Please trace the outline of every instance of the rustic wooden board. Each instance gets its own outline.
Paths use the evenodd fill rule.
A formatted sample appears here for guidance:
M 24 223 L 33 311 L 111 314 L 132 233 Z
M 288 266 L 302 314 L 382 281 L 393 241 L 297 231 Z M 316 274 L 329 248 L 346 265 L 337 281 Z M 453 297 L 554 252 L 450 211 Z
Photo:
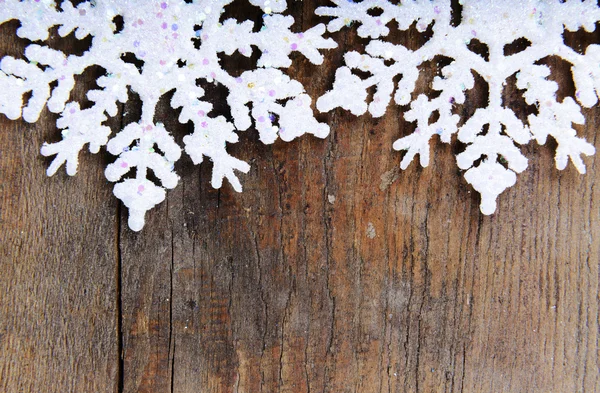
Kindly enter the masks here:
M 250 174 L 243 176 L 244 194 L 235 193 L 227 183 L 220 191 L 210 188 L 210 163 L 196 168 L 187 157 L 176 165 L 182 181 L 165 202 L 149 213 L 145 230 L 135 234 L 126 227 L 126 212 L 111 195 L 112 187 L 103 177 L 103 166 L 112 159 L 106 154 L 82 154 L 79 175 L 44 177 L 48 160 L 38 154 L 42 142 L 56 140 L 55 116 L 46 111 L 36 125 L 0 120 L 0 392 L 499 392 L 600 392 L 598 345 L 599 321 L 600 199 L 594 182 L 600 181 L 600 155 L 586 159 L 588 174 L 581 177 L 571 165 L 561 173 L 554 168 L 553 146 L 528 145 L 522 149 L 530 160 L 529 170 L 518 176 L 517 185 L 501 195 L 495 216 L 480 215 L 477 196 L 458 172 L 453 155 L 459 146 L 433 145 L 431 166 L 424 169 L 413 164 L 404 172 L 397 171 L 402 154 L 390 150 L 394 139 L 412 129 L 401 117 L 404 108 L 392 108 L 380 119 L 353 116 L 340 109 L 318 117 L 332 126 L 332 133 L 325 141 L 307 136 L 293 142 L 262 146 L 251 130 L 230 150 L 253 165 Z M 298 57 L 289 72 L 305 84 L 310 95 L 316 98 L 330 87 L 344 51 L 365 45 L 352 28 L 334 35 L 341 47 L 328 53 L 326 65 L 317 67 Z M 22 55 L 25 42 L 14 38 L 16 23 L 0 26 L 0 54 Z M 297 17 L 297 28 L 306 28 L 322 20 L 312 15 L 313 1 L 293 2 L 290 12 Z M 165 102 L 158 115 L 180 142 L 187 129 Z M 599 109 L 585 110 L 587 122 L 580 133 L 598 148 Z M 567 67 L 551 59 L 562 94 L 573 94 Z M 138 105 L 128 103 L 111 123 L 114 128 L 140 114 Z M 462 110 L 467 115 L 485 100 L 485 88 L 477 87 Z M 522 114 L 527 113 L 514 87 L 507 86 L 505 99 Z M 81 100 L 94 80 L 94 73 L 84 75 L 75 96 Z M 570 34 L 571 43 L 600 42 L 598 34 Z M 417 46 L 423 38 L 412 32 L 395 38 Z M 236 60 L 227 64 L 238 72 L 252 62 Z M 211 90 L 215 103 L 223 98 L 223 91 Z M 425 75 L 431 77 L 439 68 L 432 63 Z M 424 92 L 428 88 L 427 76 L 419 84 Z M 244 16 L 246 8 L 228 10 Z
M 117 272 L 116 268 L 118 223 L 115 213 L 117 205 L 105 180 L 102 167 L 108 158 L 101 155 L 84 155 L 79 175 L 71 179 L 63 172 L 54 178 L 46 178 L 45 169 L 49 161 L 40 156 L 39 150 L 43 141 L 57 139 L 55 127 L 56 115 L 45 111 L 36 125 L 9 121 L 2 115 L 0 122 L 0 279 L 0 392 L 112 392 L 118 369 L 117 330 Z M 16 24 L 0 25 L 0 54 L 22 55 L 25 41 L 13 39 Z M 81 98 L 85 93 L 82 85 L 74 95 Z

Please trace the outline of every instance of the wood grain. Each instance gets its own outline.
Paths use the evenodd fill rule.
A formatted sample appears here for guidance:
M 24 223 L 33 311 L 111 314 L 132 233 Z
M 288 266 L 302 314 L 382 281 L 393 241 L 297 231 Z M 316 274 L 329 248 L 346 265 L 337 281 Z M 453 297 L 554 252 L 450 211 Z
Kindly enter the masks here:
M 8 393 L 27 392 L 112 392 L 118 369 L 116 296 L 117 220 L 115 213 L 117 205 L 104 178 L 103 169 L 107 156 L 83 154 L 80 171 L 76 177 L 70 178 L 63 172 L 52 178 L 46 178 L 45 169 L 50 162 L 38 153 L 43 142 L 56 140 L 55 115 L 45 111 L 36 125 L 8 121 L 3 115 L 0 122 L 0 272 L 0 391 Z M 0 25 L 0 55 L 7 53 L 21 58 L 26 42 L 13 38 L 17 24 Z M 81 85 L 73 94 L 78 98 L 84 97 L 85 91 Z
M 242 176 L 244 193 L 236 194 L 227 183 L 220 191 L 210 188 L 210 163 L 197 167 L 186 156 L 175 166 L 182 180 L 162 204 L 148 214 L 146 227 L 139 234 L 128 230 L 126 211 L 111 194 L 113 186 L 104 179 L 103 166 L 112 159 L 106 154 L 82 154 L 79 173 L 73 179 L 61 173 L 49 179 L 44 175 L 48 160 L 38 155 L 42 141 L 56 141 L 55 116 L 46 111 L 36 125 L 0 119 L 0 392 L 587 392 L 600 391 L 598 339 L 599 326 L 600 199 L 594 182 L 600 181 L 599 155 L 585 159 L 588 174 L 580 176 L 570 164 L 564 172 L 554 169 L 553 146 L 529 145 L 521 149 L 529 159 L 529 169 L 519 176 L 515 186 L 500 196 L 497 214 L 485 217 L 479 212 L 478 198 L 456 168 L 454 156 L 461 146 L 434 143 L 430 167 L 398 171 L 401 154 L 390 149 L 393 141 L 413 128 L 401 118 L 406 108 L 390 107 L 384 118 L 355 117 L 340 109 L 318 117 L 333 128 L 327 140 L 305 137 L 293 142 L 262 146 L 252 130 L 241 134 L 242 142 L 230 148 L 234 155 L 251 163 L 251 173 Z M 333 35 L 341 47 L 328 53 L 326 63 L 318 68 L 298 56 L 288 73 L 303 82 L 312 98 L 326 92 L 345 51 L 365 45 L 352 28 Z M 0 26 L 0 55 L 22 56 L 26 42 L 14 38 L 15 23 Z M 314 2 L 292 2 L 290 9 L 299 30 L 326 20 L 313 16 Z M 155 120 L 164 122 L 179 142 L 188 130 L 164 101 Z M 598 148 L 600 109 L 585 110 L 586 124 L 579 133 Z M 568 71 L 562 62 L 549 58 L 563 95 L 573 94 Z M 485 89 L 478 86 L 459 110 L 467 116 L 485 101 Z M 110 124 L 116 128 L 139 115 L 138 105 L 129 102 Z M 504 100 L 521 115 L 528 113 L 513 85 L 506 86 Z M 426 92 L 439 66 L 435 62 L 427 66 L 418 88 Z M 569 34 L 571 45 L 600 42 L 599 34 Z M 93 73 L 82 79 L 74 96 L 81 99 L 93 82 Z M 423 39 L 413 31 L 394 38 L 417 46 Z M 219 111 L 225 111 L 222 90 L 210 91 Z M 226 66 L 238 71 L 252 64 L 237 57 Z M 244 15 L 244 8 L 227 10 Z

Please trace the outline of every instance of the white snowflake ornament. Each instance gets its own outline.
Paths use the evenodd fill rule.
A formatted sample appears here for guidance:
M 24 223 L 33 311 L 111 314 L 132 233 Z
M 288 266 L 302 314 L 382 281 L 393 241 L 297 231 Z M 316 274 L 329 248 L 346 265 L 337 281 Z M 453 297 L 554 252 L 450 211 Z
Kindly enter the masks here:
M 137 231 L 144 227 L 144 213 L 165 199 L 165 190 L 176 186 L 179 180 L 172 166 L 181 156 L 181 149 L 163 126 L 154 122 L 156 105 L 163 94 L 175 90 L 170 106 L 181 109 L 180 123 L 194 122 L 194 132 L 184 137 L 185 151 L 197 165 L 207 156 L 214 163 L 212 187 L 220 187 L 226 177 L 238 192 L 242 188 L 234 171 L 248 172 L 250 165 L 228 154 L 225 144 L 239 141 L 236 132 L 255 126 L 263 143 L 272 143 L 278 138 L 289 141 L 307 132 L 323 138 L 330 132 L 328 126 L 317 122 L 310 107 L 311 101 L 301 85 L 278 69 L 291 66 L 290 53 L 299 52 L 316 64 L 322 63 L 321 49 L 335 48 L 335 42 L 322 37 L 326 26 L 318 25 L 304 32 L 293 33 L 290 29 L 295 19 L 278 14 L 286 9 L 286 0 L 249 0 L 265 12 L 262 29 L 255 33 L 253 21 L 220 20 L 225 6 L 234 0 L 89 0 L 76 5 L 64 0 L 59 9 L 52 0 L 0 0 L 0 24 L 16 19 L 21 22 L 17 35 L 35 42 L 26 47 L 25 60 L 5 56 L 0 63 L 0 112 L 13 119 L 35 122 L 46 105 L 50 111 L 61 114 L 56 126 L 62 130 L 62 141 L 43 145 L 42 155 L 55 157 L 47 172 L 51 176 L 65 163 L 68 175 L 76 174 L 79 152 L 87 145 L 93 154 L 103 146 L 118 159 L 106 168 L 106 179 L 115 182 L 114 193 L 129 209 L 129 227 Z M 87 96 L 94 104 L 86 110 L 68 99 L 76 81 L 74 77 L 93 65 L 101 66 L 107 73 L 96 81 L 101 90 L 90 90 Z M 118 113 L 118 104 L 128 101 L 128 89 L 138 94 L 142 102 L 142 114 L 140 122 L 127 125 L 111 137 L 111 129 L 102 123 Z M 69 55 L 41 44 L 49 38 L 49 29 L 58 25 L 58 34 L 64 37 L 74 31 L 77 39 L 93 36 L 91 47 L 82 56 Z M 203 100 L 204 90 L 196 84 L 198 80 L 224 85 L 229 91 L 227 102 L 231 109 L 233 124 L 223 116 L 211 117 L 212 104 Z M 254 47 L 262 52 L 257 67 L 237 77 L 230 75 L 220 65 L 219 54 L 231 55 L 235 52 L 250 57 Z M 121 58 L 125 54 L 131 54 L 144 65 L 140 69 Z M 151 170 L 162 184 L 156 184 L 146 177 Z M 23 96 L 31 92 L 31 97 L 23 109 Z M 123 27 L 119 32 L 116 17 L 122 17 Z M 122 178 L 135 168 L 135 178 Z
M 481 195 L 481 212 L 488 214 L 495 212 L 497 196 L 516 182 L 516 174 L 526 170 L 527 160 L 517 147 L 535 139 L 542 145 L 550 134 L 557 142 L 556 163 L 557 169 L 564 169 L 570 158 L 579 172 L 586 171 L 580 155 L 593 155 L 596 148 L 577 136 L 572 125 L 585 123 L 580 108 L 595 106 L 600 92 L 600 45 L 590 45 L 582 55 L 563 43 L 563 31 L 576 31 L 582 27 L 590 33 L 600 19 L 600 11 L 595 0 L 462 0 L 461 22 L 456 26 L 452 25 L 450 0 L 403 0 L 396 4 L 383 0 L 365 0 L 357 3 L 347 0 L 332 0 L 335 6 L 317 8 L 316 14 L 333 17 L 328 26 L 328 31 L 337 31 L 348 24 L 359 23 L 358 36 L 372 39 L 365 49 L 366 53 L 350 52 L 345 55 L 345 65 L 337 70 L 333 89 L 317 100 L 317 109 L 327 112 L 339 106 L 359 116 L 368 110 L 373 116 L 382 116 L 392 98 L 397 105 L 411 104 L 404 116 L 407 121 L 417 123 L 415 132 L 396 141 L 392 148 L 407 151 L 400 165 L 404 170 L 418 153 L 423 167 L 429 164 L 429 141 L 438 134 L 442 142 L 449 143 L 454 135 L 468 147 L 456 157 L 458 166 L 466 171 L 465 178 Z M 558 56 L 570 63 L 576 88 L 575 100 L 569 97 L 558 103 L 556 95 L 558 84 L 548 79 L 550 69 L 536 62 L 549 56 Z M 440 93 L 436 98 L 429 98 L 425 95 L 413 96 L 420 65 L 440 54 L 453 60 L 433 82 L 432 88 Z M 464 119 L 453 113 L 454 104 L 464 104 L 466 90 L 473 88 L 475 80 L 472 72 L 479 74 L 489 85 L 489 102 L 487 107 L 477 109 L 472 117 Z M 537 107 L 537 113 L 529 115 L 526 125 L 502 102 L 502 92 L 507 79 L 516 74 L 517 88 L 524 90 L 525 102 Z M 405 31 L 415 22 L 418 31 L 423 32 L 431 26 L 433 35 L 423 46 L 415 50 L 381 40 L 389 34 L 389 23 Z M 508 56 L 504 54 L 504 47 L 519 39 L 526 39 L 530 44 L 525 50 Z M 487 60 L 467 47 L 475 39 L 486 45 L 490 53 Z M 372 101 L 367 104 L 367 88 L 376 87 Z M 362 80 L 353 70 L 367 72 L 371 76 Z M 393 80 L 399 74 L 401 78 L 396 87 Z

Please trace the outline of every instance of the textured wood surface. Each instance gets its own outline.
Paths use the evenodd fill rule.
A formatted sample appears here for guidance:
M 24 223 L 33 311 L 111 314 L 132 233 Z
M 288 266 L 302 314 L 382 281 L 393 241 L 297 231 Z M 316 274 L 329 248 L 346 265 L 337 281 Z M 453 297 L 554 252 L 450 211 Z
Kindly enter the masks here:
M 56 116 L 46 111 L 36 125 L 0 118 L 0 392 L 591 392 L 599 391 L 599 318 L 600 200 L 595 182 L 600 180 L 600 155 L 585 159 L 589 173 L 580 176 L 571 164 L 563 172 L 554 169 L 554 145 L 522 147 L 530 163 L 513 188 L 501 195 L 496 215 L 484 216 L 479 212 L 478 198 L 456 168 L 454 154 L 461 146 L 433 144 L 431 165 L 423 170 L 413 163 L 406 171 L 398 171 L 401 154 L 391 150 L 392 141 L 413 128 L 400 117 L 406 108 L 391 107 L 383 118 L 355 117 L 340 109 L 318 117 L 333 128 L 327 140 L 305 137 L 293 142 L 262 146 L 252 130 L 241 135 L 242 141 L 230 150 L 253 166 L 250 174 L 241 176 L 245 192 L 236 194 L 227 183 L 220 191 L 210 188 L 210 163 L 195 167 L 186 156 L 176 166 L 182 181 L 159 206 L 149 213 L 144 231 L 135 234 L 127 228 L 126 211 L 111 194 L 113 186 L 104 179 L 103 168 L 112 158 L 107 154 L 82 153 L 79 173 L 71 179 L 62 172 L 51 178 L 44 176 L 49 160 L 38 155 L 42 141 L 57 141 Z M 289 72 L 304 83 L 310 95 L 317 98 L 329 88 L 344 51 L 365 45 L 353 28 L 334 35 L 341 47 L 328 53 L 326 64 L 317 68 L 298 56 Z M 13 37 L 18 22 L 0 26 L 0 53 L 21 57 L 26 42 Z M 297 17 L 297 28 L 307 28 L 323 20 L 312 15 L 313 2 L 293 2 L 289 12 Z M 164 101 L 156 120 L 164 122 L 179 142 L 188 130 Z M 598 148 L 600 109 L 584 110 L 587 121 L 580 133 Z M 549 59 L 564 96 L 574 93 L 567 66 L 558 60 Z M 129 102 L 109 124 L 115 128 L 139 117 L 139 104 Z M 485 101 L 485 86 L 478 85 L 460 112 L 467 116 Z M 505 90 L 505 100 L 523 117 L 527 111 L 512 83 Z M 99 70 L 82 75 L 73 98 L 82 100 Z M 600 41 L 598 34 L 574 34 L 567 37 L 572 45 Z M 439 65 L 429 64 L 418 86 L 425 92 Z M 423 38 L 411 31 L 394 39 L 417 46 Z M 233 58 L 226 66 L 239 72 L 253 62 Z M 224 98 L 223 90 L 209 90 L 215 104 Z M 228 9 L 228 13 L 245 15 L 246 9 Z M 74 45 L 68 40 L 56 40 L 55 45 Z

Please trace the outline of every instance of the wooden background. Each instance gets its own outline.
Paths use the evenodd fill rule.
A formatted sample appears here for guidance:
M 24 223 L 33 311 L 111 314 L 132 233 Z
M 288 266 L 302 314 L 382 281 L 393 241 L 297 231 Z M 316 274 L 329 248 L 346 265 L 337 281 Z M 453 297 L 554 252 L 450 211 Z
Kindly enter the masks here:
M 236 194 L 228 183 L 220 191 L 210 188 L 210 163 L 195 167 L 186 156 L 176 166 L 182 180 L 162 204 L 148 214 L 146 227 L 139 234 L 128 230 L 126 211 L 112 195 L 112 185 L 104 179 L 103 168 L 112 158 L 107 154 L 82 153 L 79 173 L 71 179 L 63 171 L 49 179 L 44 172 L 50 160 L 38 154 L 43 141 L 57 141 L 56 116 L 45 110 L 37 124 L 0 120 L 0 392 L 559 392 L 599 392 L 599 320 L 600 200 L 595 182 L 600 180 L 600 154 L 586 159 L 587 175 L 579 175 L 571 164 L 563 172 L 554 169 L 554 145 L 522 147 L 531 164 L 513 188 L 501 195 L 496 215 L 483 217 L 478 208 L 479 198 L 457 170 L 454 155 L 462 146 L 433 144 L 431 165 L 423 170 L 413 163 L 405 172 L 397 171 L 402 154 L 391 150 L 392 141 L 415 127 L 401 120 L 404 108 L 391 107 L 383 118 L 355 117 L 341 109 L 318 117 L 331 125 L 332 133 L 325 141 L 310 137 L 264 147 L 250 129 L 230 151 L 253 165 L 250 174 L 241 176 L 245 192 Z M 365 48 L 354 27 L 333 35 L 341 46 L 329 52 L 324 66 L 315 67 L 299 56 L 288 73 L 303 82 L 312 98 L 322 95 L 331 85 L 344 51 Z M 26 41 L 14 38 L 18 21 L 0 26 L 0 55 L 22 56 Z M 313 16 L 314 2 L 291 2 L 290 13 L 296 17 L 298 30 L 327 20 Z M 157 116 L 180 141 L 188 130 L 164 101 Z M 562 96 L 574 94 L 568 66 L 559 60 L 549 59 Z M 587 121 L 579 133 L 596 146 L 600 109 L 584 110 Z M 486 88 L 480 82 L 458 112 L 468 116 L 486 101 Z M 528 110 L 511 81 L 505 91 L 505 100 L 523 119 Z M 110 124 L 115 129 L 139 115 L 139 102 L 131 101 Z M 82 101 L 101 69 L 84 73 L 72 97 Z M 575 47 L 600 40 L 598 34 L 567 34 L 568 42 Z M 397 41 L 418 47 L 425 39 L 413 30 L 394 36 Z M 436 62 L 427 65 L 418 87 L 425 92 L 439 67 Z M 51 40 L 53 46 L 74 51 L 83 46 L 72 38 Z M 253 65 L 236 56 L 225 63 L 234 73 Z M 255 9 L 228 8 L 231 15 L 261 19 Z M 225 91 L 210 89 L 214 102 L 224 99 Z

